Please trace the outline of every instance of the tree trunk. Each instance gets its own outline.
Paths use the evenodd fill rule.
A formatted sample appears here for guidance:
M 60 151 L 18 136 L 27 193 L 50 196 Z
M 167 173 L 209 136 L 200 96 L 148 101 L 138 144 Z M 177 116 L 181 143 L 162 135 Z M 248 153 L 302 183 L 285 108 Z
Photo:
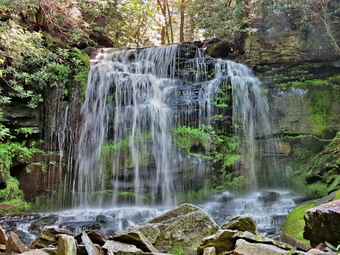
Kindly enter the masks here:
M 184 42 L 184 30 L 185 14 L 185 0 L 179 0 L 181 1 L 180 8 L 180 42 Z

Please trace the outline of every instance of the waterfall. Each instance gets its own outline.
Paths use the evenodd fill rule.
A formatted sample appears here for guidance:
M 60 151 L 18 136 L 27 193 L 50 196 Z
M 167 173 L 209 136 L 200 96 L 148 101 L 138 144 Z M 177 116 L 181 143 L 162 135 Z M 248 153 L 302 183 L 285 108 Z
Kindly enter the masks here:
M 76 169 L 73 185 L 73 205 L 90 206 L 101 206 L 109 201 L 114 205 L 127 203 L 139 205 L 147 203 L 169 206 L 176 204 L 177 194 L 188 189 L 187 184 L 178 175 L 178 171 L 198 177 L 193 178 L 190 185 L 203 185 L 206 166 L 204 160 L 198 158 L 194 169 L 179 169 L 179 163 L 186 160 L 174 143 L 172 129 L 181 126 L 198 127 L 211 124 L 215 110 L 213 99 L 219 88 L 231 84 L 233 105 L 232 109 L 235 133 L 242 138 L 242 152 L 244 159 L 241 173 L 248 177 L 253 187 L 257 189 L 257 173 L 259 165 L 256 161 L 257 145 L 256 138 L 271 134 L 268 116 L 268 104 L 262 90 L 260 82 L 246 66 L 229 61 L 219 60 L 208 57 L 195 47 L 187 45 L 172 45 L 154 48 L 123 50 L 104 49 L 93 59 L 82 112 L 83 122 L 81 128 Z

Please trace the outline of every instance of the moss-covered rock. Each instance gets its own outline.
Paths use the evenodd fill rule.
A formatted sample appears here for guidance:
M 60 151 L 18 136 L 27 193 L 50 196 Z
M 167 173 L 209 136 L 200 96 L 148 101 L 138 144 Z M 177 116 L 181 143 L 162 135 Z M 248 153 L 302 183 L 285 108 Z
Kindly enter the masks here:
M 237 216 L 233 218 L 228 222 L 222 226 L 222 229 L 226 229 L 242 231 L 246 231 L 256 234 L 257 230 L 256 227 L 256 223 L 252 217 L 244 215 L 242 216 Z
M 183 247 L 183 254 L 196 254 L 195 250 L 199 245 L 203 238 L 216 232 L 220 228 L 211 218 L 208 214 L 198 207 L 188 204 L 184 204 L 179 207 L 164 214 L 146 223 L 129 228 L 125 231 L 140 231 L 155 247 L 159 252 L 169 252 L 177 243 Z
M 306 211 L 316 206 L 326 202 L 335 200 L 340 198 L 340 190 L 336 192 L 335 192 L 324 198 L 317 200 L 312 200 L 300 205 L 297 207 L 288 215 L 281 228 L 281 231 L 286 234 L 295 238 L 304 243 L 309 244 L 309 241 L 305 239 L 303 235 L 305 226 L 304 215 Z

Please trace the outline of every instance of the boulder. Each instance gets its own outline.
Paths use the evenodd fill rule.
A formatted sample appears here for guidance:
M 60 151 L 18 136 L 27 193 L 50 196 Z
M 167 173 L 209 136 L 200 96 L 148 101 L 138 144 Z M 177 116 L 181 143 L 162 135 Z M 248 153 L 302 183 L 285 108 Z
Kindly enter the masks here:
M 112 240 L 123 242 L 123 243 L 135 245 L 135 246 L 145 252 L 149 252 L 158 253 L 158 251 L 149 241 L 144 235 L 143 233 L 135 231 L 131 231 L 123 234 L 117 235 L 112 238 Z
M 35 240 L 34 239 L 30 245 L 30 248 L 44 248 L 50 245 L 57 245 L 58 239 L 58 235 L 63 234 L 69 235 L 70 236 L 74 236 L 72 235 L 74 234 L 69 231 L 64 229 L 60 229 L 56 227 L 45 227 L 38 236 Z
M 95 230 L 88 230 L 90 231 L 85 231 L 88 236 L 94 244 L 97 244 L 101 246 L 104 245 L 107 240 L 106 239 L 101 233 Z M 83 235 L 81 234 L 77 236 L 75 238 L 79 244 L 82 242 L 81 236 Z
M 228 229 L 242 231 L 246 231 L 256 234 L 257 230 L 256 229 L 256 224 L 254 220 L 250 216 L 242 215 L 243 216 L 238 216 L 233 218 L 228 222 L 222 226 L 222 229 Z
M 5 245 L 8 239 L 6 234 L 2 227 L 0 225 L 0 244 L 1 244 Z
M 58 243 L 58 255 L 77 255 L 77 250 L 76 241 L 74 238 L 74 237 L 62 234 L 62 235 L 59 236 Z
M 216 251 L 217 254 L 226 253 L 227 253 L 235 249 L 235 243 L 234 236 L 237 232 L 237 230 L 236 230 L 223 229 L 219 230 L 214 234 L 210 236 L 205 237 L 202 241 L 198 249 L 197 250 L 197 255 L 201 255 L 205 253 L 204 252 L 205 248 L 210 247 L 215 247 Z
M 288 244 L 278 241 L 268 238 L 259 235 L 255 235 L 249 232 L 237 232 L 233 237 L 233 238 L 238 239 L 242 239 L 248 241 L 252 243 L 261 243 L 271 245 L 278 247 L 282 249 L 289 250 L 295 250 L 295 248 Z
M 98 250 L 94 244 L 88 236 L 84 230 L 82 233 L 82 234 L 81 238 L 86 250 L 88 254 L 89 255 L 100 255 L 100 254 Z
M 48 254 L 51 255 L 58 255 L 58 248 L 51 247 L 47 247 L 40 250 L 43 251 Z
M 216 255 L 216 251 L 215 247 L 208 247 L 204 249 L 203 254 L 204 255 Z
M 25 246 L 17 235 L 13 232 L 11 232 L 11 234 L 7 241 L 6 246 L 6 252 L 10 253 L 11 252 L 21 253 L 25 252 L 29 250 L 28 247 Z
M 276 202 L 280 199 L 280 194 L 274 191 L 263 191 L 260 193 L 260 197 L 259 195 L 258 200 L 262 202 L 265 206 L 268 205 L 272 204 Z
M 233 45 L 230 43 L 226 41 L 220 41 L 210 44 L 211 45 L 207 46 L 206 51 L 207 54 L 214 58 L 227 58 L 233 51 Z
M 135 246 L 136 245 L 127 244 L 117 241 L 108 241 L 104 244 L 103 249 L 106 250 L 108 255 L 115 254 L 115 255 L 128 253 L 129 254 L 135 254 L 135 253 L 139 254 L 143 252 L 143 251 Z
M 26 255 L 49 255 L 49 253 L 47 253 L 44 251 L 36 249 L 32 250 L 30 250 L 23 253 L 21 254 Z M 65 255 L 67 255 L 66 253 Z
M 236 255 L 257 255 L 261 254 L 270 255 L 290 255 L 294 254 L 294 251 L 290 250 L 285 250 L 280 248 L 273 245 L 266 244 L 260 243 L 251 243 L 246 241 L 242 239 L 240 239 L 236 241 L 236 247 L 234 253 Z
M 127 229 L 127 231 L 139 231 L 143 233 L 146 238 L 150 241 L 159 252 L 168 252 L 176 244 L 180 244 L 183 248 L 183 253 L 187 255 L 196 253 L 194 249 L 198 247 L 202 239 L 206 236 L 211 235 L 217 231 L 219 227 L 205 211 L 197 207 L 190 204 L 184 204 L 148 222 Z
M 302 250 L 303 251 L 307 251 L 311 249 L 311 246 L 304 243 L 299 240 L 288 235 L 283 233 L 280 233 L 280 241 L 282 242 L 290 245 L 296 249 Z
M 310 209 L 305 212 L 304 218 L 306 224 L 304 230 L 304 238 L 310 241 L 312 247 L 314 247 L 319 244 L 326 241 L 335 246 L 339 245 L 340 235 L 340 200 L 336 200 Z

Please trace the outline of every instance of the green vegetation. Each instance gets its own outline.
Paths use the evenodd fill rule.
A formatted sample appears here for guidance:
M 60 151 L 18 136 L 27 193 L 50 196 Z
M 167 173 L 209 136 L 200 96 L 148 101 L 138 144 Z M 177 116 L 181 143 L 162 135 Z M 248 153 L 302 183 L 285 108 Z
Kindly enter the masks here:
M 169 253 L 175 255 L 184 255 L 184 250 L 182 244 L 178 243 L 175 243 L 171 249 L 170 249 Z
M 309 241 L 308 241 L 303 238 L 304 226 L 305 226 L 304 215 L 305 211 L 314 207 L 315 203 L 315 201 L 310 203 L 301 205 L 294 209 L 288 216 L 282 226 L 281 230 L 288 235 L 293 237 L 309 245 Z
M 299 152 L 295 152 L 296 156 L 296 161 L 291 162 L 298 170 L 294 172 L 290 178 L 294 181 L 291 182 L 293 188 L 305 195 L 307 199 L 312 199 L 326 196 L 332 192 L 340 189 L 340 180 L 339 176 L 340 172 L 340 157 L 339 153 L 340 133 L 338 132 L 331 142 L 324 147 L 322 151 L 317 154 L 313 149 L 314 148 L 313 143 L 306 143 L 305 146 L 310 149 L 302 154 Z
M 196 148 L 201 146 L 204 150 L 208 150 L 211 138 L 211 134 L 210 133 L 205 131 L 204 128 L 193 128 L 185 126 L 181 126 L 173 130 L 174 137 L 175 143 L 177 146 L 183 149 L 188 153 L 192 151 L 196 146 Z
M 288 235 L 293 237 L 309 245 L 309 241 L 304 239 L 303 236 L 304 229 L 305 225 L 304 217 L 305 211 L 306 211 L 320 204 L 321 203 L 317 200 L 311 200 L 295 208 L 288 216 L 285 220 L 281 228 L 281 231 Z M 336 201 L 334 200 L 340 199 L 340 190 L 338 190 L 332 200 L 330 201 Z
M 15 178 L 11 176 L 7 178 L 6 183 L 6 188 L 1 190 L 0 191 L 0 216 L 1 214 L 10 213 L 17 213 L 24 212 L 31 208 L 31 205 L 27 203 L 24 201 L 22 192 L 19 188 L 19 183 Z

